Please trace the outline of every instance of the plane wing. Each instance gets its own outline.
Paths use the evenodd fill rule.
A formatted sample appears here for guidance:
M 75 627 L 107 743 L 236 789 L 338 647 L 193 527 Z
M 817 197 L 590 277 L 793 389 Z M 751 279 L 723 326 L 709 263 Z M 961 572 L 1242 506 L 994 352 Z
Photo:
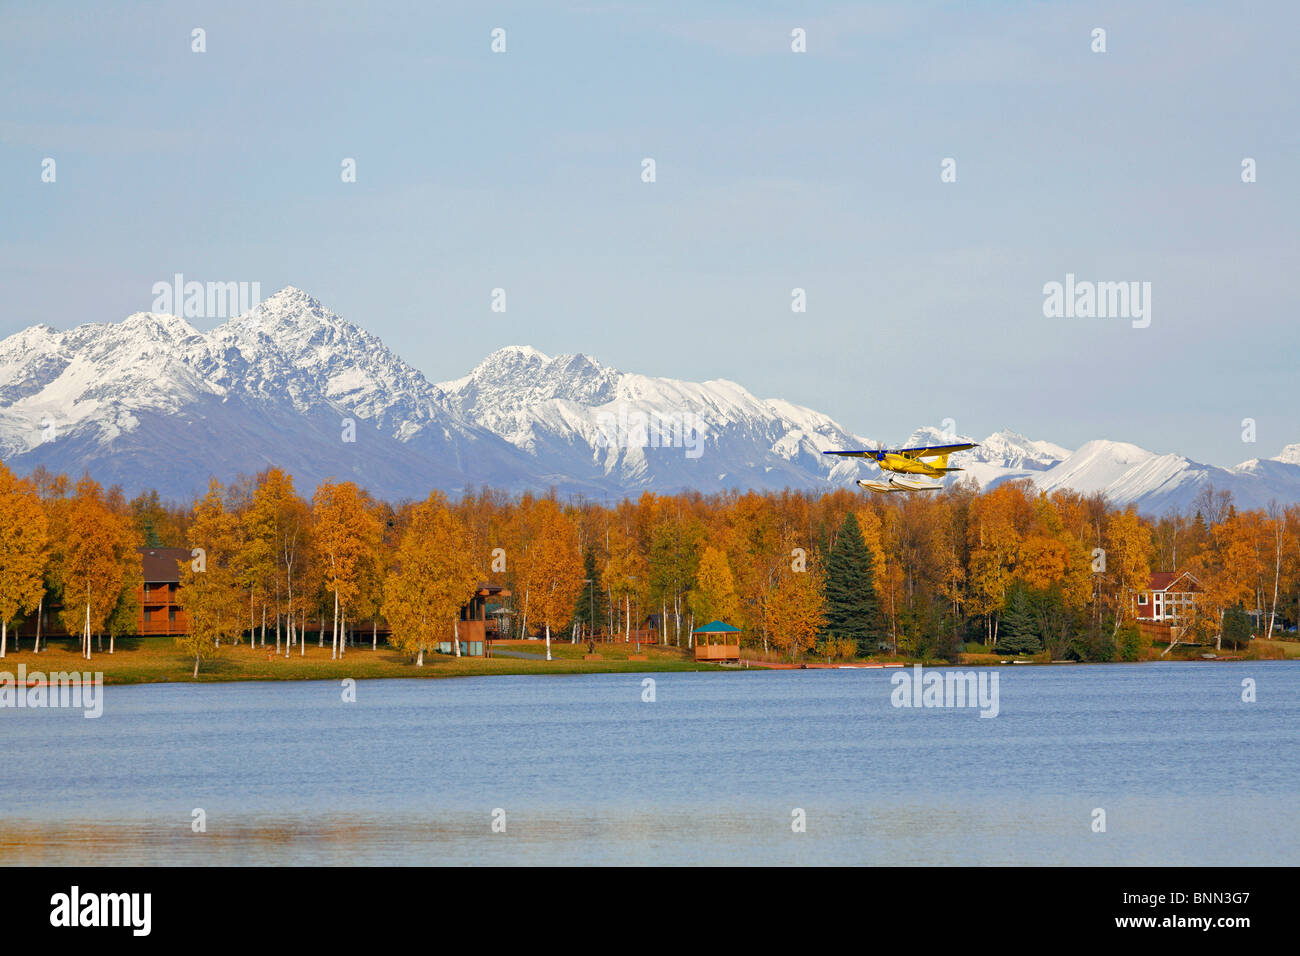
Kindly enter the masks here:
M 860 457 L 877 459 L 885 455 L 899 455 L 915 459 L 943 455 L 978 447 L 978 443 L 960 443 L 956 444 L 897 449 L 826 450 L 823 454 L 850 457 Z
M 949 454 L 977 447 L 977 443 L 960 443 L 951 445 L 927 446 L 915 448 L 898 449 L 893 453 L 916 459 Z

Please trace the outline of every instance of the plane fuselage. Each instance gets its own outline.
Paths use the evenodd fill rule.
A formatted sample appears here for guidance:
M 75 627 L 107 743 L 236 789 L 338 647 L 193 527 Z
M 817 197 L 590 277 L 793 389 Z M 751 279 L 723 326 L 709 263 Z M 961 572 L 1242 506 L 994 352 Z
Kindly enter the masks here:
M 936 466 L 921 460 L 898 454 L 886 453 L 883 458 L 877 459 L 878 465 L 884 470 L 901 473 L 923 475 L 929 477 L 944 477 L 947 455 L 943 456 L 943 461 Z

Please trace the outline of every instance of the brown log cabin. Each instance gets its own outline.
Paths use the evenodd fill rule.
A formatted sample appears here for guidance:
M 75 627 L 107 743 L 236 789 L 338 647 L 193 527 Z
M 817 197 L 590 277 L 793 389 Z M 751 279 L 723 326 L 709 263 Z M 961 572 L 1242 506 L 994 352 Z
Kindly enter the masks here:
M 183 609 L 178 602 L 180 563 L 192 560 L 189 548 L 137 548 L 141 557 L 142 571 L 142 584 L 137 589 L 138 612 L 136 634 L 140 636 L 178 636 L 186 633 L 188 623 Z M 41 636 L 58 637 L 75 636 L 65 627 L 61 617 L 62 605 L 58 602 L 47 598 L 42 607 L 40 630 Z M 37 632 L 37 617 L 33 615 L 22 622 L 18 630 L 19 638 L 34 638 Z
M 139 606 L 137 636 L 181 636 L 188 632 L 188 620 L 179 599 L 181 566 L 191 560 L 191 551 L 185 548 L 158 547 L 137 549 L 141 557 L 143 581 L 137 592 Z M 508 598 L 512 593 L 506 588 L 481 582 L 469 603 L 462 607 L 457 625 L 462 655 L 491 657 L 491 642 L 501 637 L 498 617 L 487 613 L 488 601 Z M 71 636 L 62 623 L 59 613 L 61 608 L 56 602 L 46 601 L 41 623 L 41 635 L 53 637 Z M 19 640 L 35 637 L 37 624 L 34 615 L 10 631 Z M 438 646 L 438 650 L 449 654 L 455 652 L 449 639 Z M 371 630 L 371 622 L 357 624 L 357 632 L 364 635 Z M 389 629 L 381 624 L 375 631 L 386 637 Z
M 138 634 L 142 636 L 178 636 L 186 633 L 188 625 L 184 610 L 178 602 L 181 563 L 191 561 L 190 549 L 158 547 L 139 549 L 142 560 L 143 582 L 137 595 L 139 602 Z

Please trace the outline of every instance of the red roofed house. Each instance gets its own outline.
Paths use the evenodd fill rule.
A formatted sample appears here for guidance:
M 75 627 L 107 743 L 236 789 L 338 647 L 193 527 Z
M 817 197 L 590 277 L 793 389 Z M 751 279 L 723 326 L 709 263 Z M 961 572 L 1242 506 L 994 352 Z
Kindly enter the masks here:
M 1165 641 L 1177 640 L 1179 619 L 1192 607 L 1202 589 L 1200 582 L 1189 571 L 1179 572 L 1153 572 L 1145 589 L 1139 592 L 1136 598 L 1136 616 L 1139 629 L 1154 639 Z

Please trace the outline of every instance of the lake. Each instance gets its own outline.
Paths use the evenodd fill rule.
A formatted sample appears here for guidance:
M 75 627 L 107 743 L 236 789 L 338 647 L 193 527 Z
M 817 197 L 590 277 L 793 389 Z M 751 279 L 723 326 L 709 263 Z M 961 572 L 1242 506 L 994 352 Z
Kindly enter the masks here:
M 357 682 L 355 703 L 344 702 L 339 682 L 264 682 L 107 687 L 102 718 L 87 719 L 74 710 L 0 710 L 0 864 L 1087 864 L 1298 864 L 1300 856 L 1300 661 L 999 667 L 998 716 L 982 719 L 977 709 L 895 708 L 890 670 L 735 671 L 647 675 L 531 676 Z M 1242 702 L 1244 678 L 1255 680 L 1257 701 Z M 655 701 L 642 701 L 646 676 L 655 678 Z M 196 807 L 204 813 L 206 833 L 191 829 Z M 1095 809 L 1105 811 L 1105 832 L 1094 832 Z

